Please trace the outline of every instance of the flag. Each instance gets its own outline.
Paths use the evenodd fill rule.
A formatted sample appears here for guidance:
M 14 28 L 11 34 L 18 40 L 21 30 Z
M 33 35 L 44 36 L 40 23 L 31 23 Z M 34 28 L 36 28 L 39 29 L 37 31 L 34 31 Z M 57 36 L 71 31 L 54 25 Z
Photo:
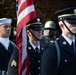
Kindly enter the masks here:
M 18 0 L 16 0 L 16 13 L 18 13 Z
M 31 0 L 18 0 L 18 4 L 17 7 L 18 5 L 17 9 L 18 7 L 17 16 L 17 21 L 16 34 L 16 43 L 18 47 L 18 75 L 29 75 L 30 74 L 29 67 L 29 57 L 27 51 L 27 42 L 26 29 L 26 23 L 35 18 L 36 18 L 36 13 L 34 7 L 33 1 Z M 17 3 L 17 0 L 16 1 Z

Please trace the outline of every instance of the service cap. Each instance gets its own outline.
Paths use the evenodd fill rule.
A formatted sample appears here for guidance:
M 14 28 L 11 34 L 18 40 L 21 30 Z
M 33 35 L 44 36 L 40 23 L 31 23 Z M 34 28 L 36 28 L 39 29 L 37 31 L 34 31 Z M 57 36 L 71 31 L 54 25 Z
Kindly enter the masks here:
M 64 9 L 60 10 L 59 10 L 55 12 L 55 15 L 58 17 L 59 21 L 63 19 L 70 23 L 76 23 L 76 7 L 71 7 L 67 8 Z
M 0 25 L 6 24 L 4 25 L 8 24 L 11 24 L 12 20 L 13 19 L 7 18 L 0 18 Z
M 42 24 L 42 19 L 39 17 L 37 17 L 33 19 L 26 24 L 26 28 L 29 30 L 30 29 L 37 31 L 38 30 L 42 30 L 43 29 Z

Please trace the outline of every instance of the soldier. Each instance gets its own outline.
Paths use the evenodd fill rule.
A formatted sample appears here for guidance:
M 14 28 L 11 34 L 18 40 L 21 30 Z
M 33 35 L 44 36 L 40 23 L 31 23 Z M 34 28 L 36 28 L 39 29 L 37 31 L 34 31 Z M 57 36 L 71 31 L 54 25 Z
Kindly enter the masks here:
M 40 42 L 40 41 L 42 37 L 42 31 L 43 27 L 42 26 L 42 22 L 41 18 L 37 17 L 38 18 L 35 18 L 30 21 L 25 25 L 27 26 L 26 29 L 28 30 L 26 30 L 28 38 L 27 43 L 27 49 L 30 61 L 30 74 L 33 75 L 40 75 L 40 62 L 41 64 L 40 60 L 41 62 L 41 57 L 43 53 L 44 48 L 45 47 L 41 45 Z M 17 71 L 18 67 L 17 66 L 11 67 L 11 64 L 14 59 L 18 60 L 17 59 L 17 52 L 17 51 L 13 53 L 15 54 L 13 54 L 10 62 L 8 68 L 8 75 L 17 75 L 17 73 L 18 69 Z M 14 55 L 16 55 L 16 59 L 15 56 Z
M 50 47 L 48 46 L 55 41 L 57 36 L 56 30 L 56 26 L 54 22 L 52 21 L 47 21 L 45 24 L 43 33 L 43 37 L 41 41 L 41 44 L 43 44 L 47 47 L 46 48 Z
M 57 49 L 55 43 L 53 43 L 50 47 L 50 49 L 45 51 L 42 57 L 41 66 L 41 75 L 76 75 L 76 36 L 75 38 L 76 32 L 76 7 L 71 7 L 67 8 L 60 10 L 55 13 L 58 18 L 60 29 L 61 27 L 62 33 L 57 41 L 56 41 L 58 46 L 57 47 L 59 48 L 60 52 L 60 63 L 58 67 L 57 63 L 58 65 L 58 58 L 56 57 L 58 57 L 57 53 Z M 73 46 L 74 47 L 70 46 L 73 44 L 72 43 L 74 43 Z
M 7 71 L 8 63 L 12 54 L 13 50 L 16 48 L 17 48 L 15 44 L 9 39 L 9 37 L 11 33 L 11 25 L 12 19 L 8 18 L 0 18 L 0 75 L 6 75 Z
M 30 63 L 30 67 L 31 75 L 39 75 L 40 73 L 40 64 L 41 58 L 44 48 L 41 44 L 40 46 L 40 41 L 42 38 L 42 29 L 43 29 L 42 25 L 41 21 L 42 22 L 41 18 L 38 18 L 38 17 L 32 20 L 32 21 L 27 24 L 27 31 L 28 35 L 27 33 L 29 39 L 28 46 L 27 50 L 28 48 L 28 53 L 31 60 L 30 61 L 31 65 Z M 38 52 L 37 54 L 35 48 L 38 47 Z M 29 26 L 29 24 L 30 24 L 30 25 Z

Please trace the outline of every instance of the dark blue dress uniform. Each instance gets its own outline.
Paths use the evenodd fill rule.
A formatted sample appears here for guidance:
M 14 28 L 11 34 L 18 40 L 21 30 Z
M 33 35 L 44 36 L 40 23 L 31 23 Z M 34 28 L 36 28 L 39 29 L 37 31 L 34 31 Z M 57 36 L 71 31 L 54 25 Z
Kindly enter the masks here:
M 4 44 L 0 43 L 0 71 L 7 71 L 8 64 L 11 56 L 15 47 L 16 47 L 14 43 L 10 42 L 10 43 L 7 51 L 6 48 L 2 45 Z
M 43 52 L 45 48 L 46 47 L 40 44 L 40 52 L 38 53 L 39 52 L 35 52 L 35 51 L 32 46 L 31 46 L 29 42 L 28 41 L 28 46 L 27 47 L 28 53 L 30 60 L 30 71 L 31 75 L 40 75 L 40 73 L 41 67 L 40 69 L 41 65 L 41 59 Z M 42 19 L 38 17 L 37 17 L 33 19 L 26 24 L 27 28 L 28 31 L 29 29 L 29 31 L 32 35 L 34 37 L 33 40 L 35 38 L 37 41 L 38 43 L 40 40 L 42 40 L 37 37 L 35 35 L 31 30 L 35 31 L 39 32 L 37 31 L 42 31 L 43 27 L 42 26 Z M 29 36 L 28 35 L 28 37 L 29 37 Z M 30 38 L 29 39 L 30 41 Z M 31 41 L 31 43 L 32 43 L 32 42 Z
M 76 55 L 73 49 L 67 41 L 69 40 L 65 40 L 65 39 L 61 34 L 58 40 L 57 40 L 60 50 L 60 61 L 59 68 L 57 64 L 58 62 L 57 55 L 58 57 L 57 53 L 57 49 L 55 44 L 54 42 L 51 46 L 50 44 L 50 48 L 44 52 L 42 57 L 41 64 L 41 75 L 76 75 Z M 67 8 L 56 12 L 56 13 L 60 22 L 61 20 L 63 22 L 65 20 L 69 23 L 74 25 L 75 23 L 76 25 L 76 7 L 71 7 L 73 8 Z M 72 35 L 74 35 L 73 33 Z M 76 41 L 76 38 L 75 39 Z
M 31 75 L 40 75 L 41 64 L 40 66 L 41 62 L 41 58 L 44 50 L 45 49 L 44 46 L 40 45 L 40 50 L 39 57 L 36 53 L 36 52 L 30 44 L 31 43 L 28 43 L 28 47 L 27 48 L 30 60 L 30 71 Z
M 16 48 L 14 48 L 13 52 L 10 59 L 8 66 L 7 75 L 18 75 L 18 49 Z
M 60 51 L 60 59 L 61 57 L 60 62 L 59 69 L 57 66 L 57 55 L 56 48 L 55 44 L 53 44 L 51 45 L 49 50 L 46 50 L 43 54 L 41 64 L 41 75 L 76 75 L 76 56 L 74 52 L 74 50 L 72 50 L 72 48 L 68 43 L 63 37 L 64 36 L 60 36 L 60 37 L 57 41 L 59 45 Z
M 0 28 L 4 29 L 1 31 L 1 29 L 0 29 L 0 75 L 6 75 L 7 74 L 8 63 L 9 63 L 10 58 L 13 52 L 14 48 L 17 46 L 11 40 L 9 40 L 10 32 L 11 32 L 11 22 L 12 22 L 12 19 L 9 18 L 0 18 Z M 9 29 L 7 30 L 7 28 Z M 8 31 L 8 32 L 7 32 Z M 6 33 L 5 33 L 6 32 Z

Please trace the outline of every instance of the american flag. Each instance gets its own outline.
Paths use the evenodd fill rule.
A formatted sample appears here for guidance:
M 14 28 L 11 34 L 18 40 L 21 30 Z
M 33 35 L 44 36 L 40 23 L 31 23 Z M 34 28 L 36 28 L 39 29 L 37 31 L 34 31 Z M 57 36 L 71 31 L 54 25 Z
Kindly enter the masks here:
M 29 75 L 30 74 L 29 67 L 29 57 L 27 51 L 27 42 L 26 29 L 26 23 L 31 20 L 35 18 L 36 17 L 36 13 L 34 7 L 33 1 L 31 0 L 18 0 L 18 4 L 17 7 L 18 5 L 17 9 L 18 7 L 17 16 L 17 22 L 16 35 L 16 43 L 18 47 L 18 75 Z

